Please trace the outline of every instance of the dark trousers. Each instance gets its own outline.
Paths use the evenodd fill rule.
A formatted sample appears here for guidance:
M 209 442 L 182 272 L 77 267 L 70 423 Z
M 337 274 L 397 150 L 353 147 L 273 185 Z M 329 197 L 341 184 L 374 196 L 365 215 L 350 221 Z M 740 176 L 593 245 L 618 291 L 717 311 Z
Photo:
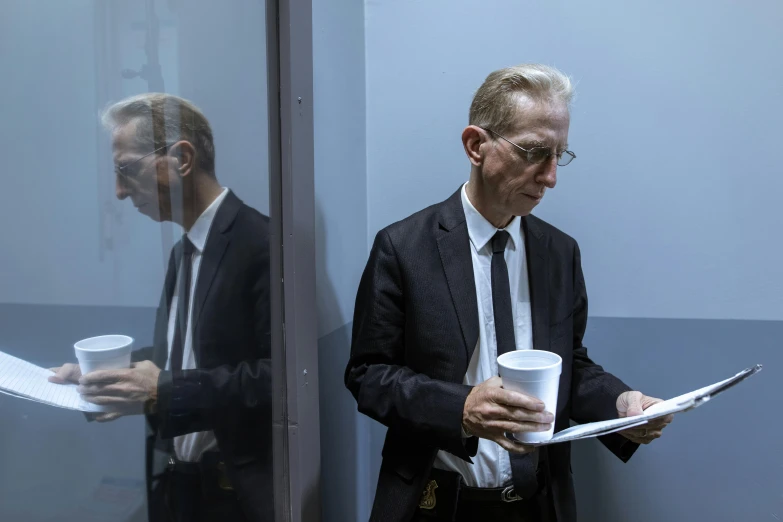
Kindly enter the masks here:
M 455 517 L 452 522 L 481 522 L 485 521 L 498 522 L 546 522 L 555 520 L 553 508 L 543 499 L 537 499 L 537 502 L 498 503 L 476 502 L 458 504 Z M 424 510 L 418 509 L 411 522 L 433 522 L 433 518 Z
M 234 491 L 223 489 L 203 479 L 202 475 L 197 473 L 185 473 L 174 470 L 169 470 L 157 482 L 148 500 L 150 504 L 150 522 L 247 522 L 248 518 L 244 514 Z
M 485 521 L 498 522 L 539 522 L 542 520 L 538 515 L 538 511 L 530 506 L 517 505 L 513 503 L 506 504 L 484 503 L 459 504 L 454 522 L 481 522 Z M 434 520 L 421 510 L 418 509 L 411 522 L 430 522 Z
M 539 506 L 540 502 L 526 502 L 522 501 L 513 503 L 494 503 L 482 502 L 462 503 L 458 504 L 454 522 L 482 522 L 486 521 L 497 522 L 542 522 L 553 520 L 547 506 Z M 418 509 L 411 522 L 432 522 L 433 520 L 424 510 Z

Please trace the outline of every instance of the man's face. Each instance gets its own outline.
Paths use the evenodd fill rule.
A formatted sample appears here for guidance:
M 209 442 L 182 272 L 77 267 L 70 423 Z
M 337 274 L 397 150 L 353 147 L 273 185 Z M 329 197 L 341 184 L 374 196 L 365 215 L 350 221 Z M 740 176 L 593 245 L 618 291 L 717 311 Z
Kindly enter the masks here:
M 537 206 L 547 189 L 555 187 L 557 179 L 557 154 L 567 148 L 568 133 L 570 120 L 567 106 L 559 102 L 536 102 L 523 97 L 517 103 L 517 122 L 502 135 L 510 141 L 526 149 L 537 147 L 550 147 L 554 153 L 542 163 L 536 164 L 530 163 L 525 152 L 491 133 L 487 133 L 489 140 L 481 146 L 486 152 L 481 168 L 481 175 L 484 181 L 486 199 L 496 212 L 506 215 L 523 216 L 527 215 Z
M 170 221 L 172 217 L 172 194 L 179 190 L 180 179 L 170 168 L 170 159 L 164 154 L 153 154 L 143 157 L 152 151 L 142 147 L 136 138 L 136 122 L 131 122 L 115 129 L 112 134 L 112 143 L 116 182 L 116 197 L 121 200 L 129 198 L 138 211 L 156 221 Z M 126 166 L 121 170 L 117 167 Z

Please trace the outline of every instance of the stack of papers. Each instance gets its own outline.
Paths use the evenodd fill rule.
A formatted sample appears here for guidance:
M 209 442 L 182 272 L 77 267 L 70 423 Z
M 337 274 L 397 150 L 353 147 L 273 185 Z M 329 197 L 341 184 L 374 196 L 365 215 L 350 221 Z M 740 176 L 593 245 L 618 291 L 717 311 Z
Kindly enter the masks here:
M 102 407 L 83 400 L 77 390 L 77 384 L 57 384 L 48 382 L 48 377 L 52 376 L 52 371 L 35 365 L 0 351 L 0 392 L 9 395 L 57 407 L 87 412 L 96 412 L 103 411 Z
M 631 428 L 643 425 L 653 419 L 690 410 L 704 404 L 719 394 L 758 372 L 763 368 L 760 364 L 740 372 L 730 378 L 654 405 L 646 409 L 643 415 L 578 425 L 558 432 L 548 441 L 533 443 L 523 443 L 530 446 L 541 446 L 601 436 Z M 513 434 L 507 434 L 508 438 L 514 439 Z

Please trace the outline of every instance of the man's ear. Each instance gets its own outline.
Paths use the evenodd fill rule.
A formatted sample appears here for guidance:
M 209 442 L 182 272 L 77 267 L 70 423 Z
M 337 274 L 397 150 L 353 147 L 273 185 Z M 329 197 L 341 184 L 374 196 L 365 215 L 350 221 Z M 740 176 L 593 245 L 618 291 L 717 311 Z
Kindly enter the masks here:
M 182 178 L 192 173 L 195 167 L 196 155 L 195 147 L 189 142 L 182 139 L 181 141 L 177 142 L 169 147 L 169 154 L 173 161 L 175 170 L 176 170 Z
M 487 131 L 475 125 L 470 125 L 463 130 L 462 137 L 463 146 L 467 156 L 473 166 L 481 166 L 483 162 L 485 151 L 485 147 L 489 139 Z

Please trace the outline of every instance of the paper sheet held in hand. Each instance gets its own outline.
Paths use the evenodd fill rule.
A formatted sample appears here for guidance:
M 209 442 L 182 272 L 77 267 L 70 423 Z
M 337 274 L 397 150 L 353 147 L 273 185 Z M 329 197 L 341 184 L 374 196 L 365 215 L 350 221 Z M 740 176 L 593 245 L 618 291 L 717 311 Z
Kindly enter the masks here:
M 100 407 L 83 400 L 77 390 L 77 384 L 66 384 L 62 385 L 48 382 L 48 378 L 53 372 L 0 351 L 0 392 L 9 395 L 57 407 L 88 412 L 102 411 Z
M 760 371 L 763 366 L 757 365 L 742 371 L 730 378 L 654 405 L 645 410 L 643 415 L 638 416 L 577 425 L 557 433 L 548 441 L 537 443 L 525 443 L 531 446 L 540 446 L 601 436 L 645 424 L 650 420 L 663 416 L 688 411 L 705 403 L 718 394 Z M 513 438 L 509 433 L 508 438 Z

